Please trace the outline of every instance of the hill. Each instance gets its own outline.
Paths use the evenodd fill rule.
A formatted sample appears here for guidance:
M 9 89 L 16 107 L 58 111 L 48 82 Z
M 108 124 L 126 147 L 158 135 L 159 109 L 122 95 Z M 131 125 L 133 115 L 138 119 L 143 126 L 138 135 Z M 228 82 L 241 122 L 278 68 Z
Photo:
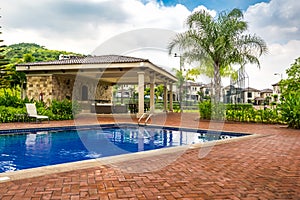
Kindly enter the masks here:
M 1 80 L 6 80 L 5 84 L 0 82 L 0 87 L 7 88 L 16 88 L 16 86 L 22 86 L 26 80 L 25 74 L 22 72 L 18 72 L 15 70 L 17 64 L 31 62 L 46 61 L 57 60 L 59 59 L 59 55 L 63 54 L 82 55 L 76 53 L 64 51 L 54 50 L 50 50 L 44 47 L 34 43 L 18 43 L 20 44 L 15 44 L 4 47 L 4 51 L 1 52 L 0 56 L 4 56 L 8 63 L 5 67 L 8 75 L 10 75 L 5 78 L 1 78 Z
M 20 44 L 16 44 L 10 45 L 6 47 L 4 52 L 5 58 L 9 60 L 11 64 L 15 64 L 19 63 L 28 62 L 43 61 L 58 60 L 60 54 L 64 54 L 81 55 L 76 53 L 64 51 L 54 50 L 50 50 L 44 47 L 34 43 L 18 43 Z

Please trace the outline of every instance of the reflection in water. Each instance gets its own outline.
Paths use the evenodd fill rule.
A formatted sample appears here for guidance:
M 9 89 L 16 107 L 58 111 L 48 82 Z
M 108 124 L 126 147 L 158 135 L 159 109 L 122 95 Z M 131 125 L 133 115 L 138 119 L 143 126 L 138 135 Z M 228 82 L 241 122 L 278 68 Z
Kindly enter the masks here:
M 36 134 L 28 134 L 26 138 L 25 144 L 27 148 L 29 148 L 34 145 L 35 145 L 36 141 Z
M 205 139 L 200 137 L 200 133 L 195 133 L 183 131 L 178 131 L 163 129 L 150 129 L 141 126 L 136 129 L 126 129 L 114 130 L 109 134 L 107 134 L 107 139 L 122 149 L 125 144 L 136 144 L 137 151 L 141 151 L 146 150 L 158 148 L 185 145 L 201 142 L 205 142 Z
M 54 133 L 46 132 L 35 134 L 5 135 L 0 135 L 0 172 L 13 171 L 23 169 L 50 165 L 70 162 L 95 158 L 111 156 L 124 154 L 132 152 L 136 152 L 175 146 L 186 145 L 218 139 L 226 139 L 234 136 L 230 135 L 221 135 L 204 132 L 197 133 L 171 129 L 159 129 L 151 127 L 140 126 L 135 128 L 107 128 L 99 130 L 88 129 L 75 131 L 63 131 Z

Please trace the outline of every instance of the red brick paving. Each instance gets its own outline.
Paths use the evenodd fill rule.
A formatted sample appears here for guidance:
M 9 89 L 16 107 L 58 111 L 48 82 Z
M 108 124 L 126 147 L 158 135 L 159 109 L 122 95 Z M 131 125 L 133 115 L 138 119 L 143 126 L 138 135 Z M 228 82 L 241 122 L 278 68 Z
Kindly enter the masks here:
M 223 129 L 229 131 L 247 132 L 265 134 L 265 137 L 246 140 L 214 146 L 204 158 L 198 158 L 199 149 L 188 150 L 173 163 L 157 171 L 141 173 L 126 173 L 110 166 L 101 166 L 87 169 L 47 175 L 39 177 L 0 183 L 0 199 L 28 199 L 32 200 L 49 199 L 67 199 L 71 200 L 80 199 L 178 199 L 245 199 L 249 200 L 256 199 L 300 199 L 300 131 L 286 128 L 280 125 L 248 124 L 236 123 L 225 123 Z M 198 124 L 194 119 L 198 116 L 194 114 L 185 114 L 183 118 L 178 114 L 168 114 L 168 116 L 153 117 L 152 122 L 168 125 L 179 126 L 199 126 L 199 128 L 208 128 L 211 123 L 202 121 Z M 40 126 L 48 126 L 48 123 L 36 124 L 17 123 L 19 124 L 1 124 L 0 129 Z M 99 123 L 111 123 L 115 120 L 119 122 L 127 120 L 100 117 Z M 72 120 L 62 122 L 50 122 L 49 126 L 72 125 Z M 165 157 L 156 157 L 157 164 L 164 161 Z M 145 162 L 136 160 L 137 166 L 142 166 Z

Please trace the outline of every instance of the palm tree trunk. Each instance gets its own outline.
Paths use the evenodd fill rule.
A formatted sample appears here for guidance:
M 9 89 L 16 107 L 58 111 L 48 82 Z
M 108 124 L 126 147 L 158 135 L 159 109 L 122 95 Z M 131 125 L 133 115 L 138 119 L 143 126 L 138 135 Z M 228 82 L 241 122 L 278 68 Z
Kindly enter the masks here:
M 212 116 L 211 116 L 213 120 L 222 120 L 224 116 L 223 117 L 224 110 L 222 109 L 224 109 L 221 104 L 221 82 L 220 69 L 219 65 L 215 64 L 214 67 L 214 84 L 213 82 L 214 88 L 214 95 L 212 99 Z
M 213 95 L 214 93 L 212 100 L 213 98 L 214 103 L 218 103 L 220 102 L 221 92 L 221 83 L 220 68 L 218 64 L 214 64 L 214 80 L 213 85 L 214 91 Z

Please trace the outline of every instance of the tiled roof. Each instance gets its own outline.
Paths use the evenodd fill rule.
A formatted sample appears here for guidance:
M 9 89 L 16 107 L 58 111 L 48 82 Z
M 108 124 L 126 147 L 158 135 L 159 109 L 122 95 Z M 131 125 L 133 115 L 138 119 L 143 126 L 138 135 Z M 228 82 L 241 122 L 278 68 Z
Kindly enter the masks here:
M 281 82 L 277 82 L 277 83 L 271 85 L 274 86 L 279 86 L 279 83 Z
M 100 64 L 119 63 L 126 63 L 145 62 L 149 62 L 149 60 L 147 59 L 131 57 L 127 56 L 113 55 L 104 55 L 100 56 L 94 56 L 78 57 L 67 59 L 58 60 L 52 61 L 48 61 L 36 62 L 19 64 L 18 66 L 33 66 L 52 65 L 63 65 L 82 64 Z
M 251 92 L 249 91 L 254 92 L 260 92 L 260 90 L 254 88 L 248 87 L 242 90 L 244 91 L 248 91 Z
M 203 88 L 211 88 L 212 87 L 212 83 L 207 83 L 209 84 L 204 84 L 200 87 Z
M 273 90 L 271 89 L 265 89 L 261 90 L 261 93 L 273 93 Z

